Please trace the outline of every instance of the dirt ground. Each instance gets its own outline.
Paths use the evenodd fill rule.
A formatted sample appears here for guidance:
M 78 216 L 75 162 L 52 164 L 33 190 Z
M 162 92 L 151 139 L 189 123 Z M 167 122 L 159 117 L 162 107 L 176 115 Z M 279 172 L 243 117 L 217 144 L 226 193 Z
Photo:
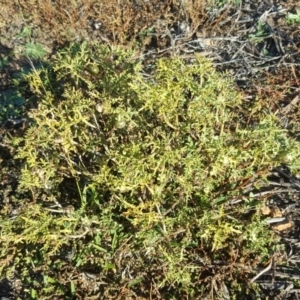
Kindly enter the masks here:
M 239 4 L 202 1 L 156 0 L 139 1 L 127 0 L 122 1 L 114 0 L 107 1 L 89 0 L 59 0 L 55 1 L 1 0 L 0 16 L 0 92 L 2 101 L 13 86 L 13 81 L 21 70 L 28 68 L 30 64 L 24 55 L 30 44 L 40 44 L 48 57 L 72 41 L 97 41 L 113 45 L 121 45 L 135 47 L 137 55 L 146 66 L 159 57 L 177 55 L 190 59 L 196 54 L 207 56 L 219 71 L 226 72 L 235 78 L 236 87 L 243 93 L 245 106 L 251 107 L 251 101 L 258 99 L 267 106 L 270 112 L 276 112 L 283 128 L 288 129 L 291 135 L 298 138 L 300 132 L 299 125 L 300 113 L 299 108 L 300 48 L 300 2 L 295 0 L 285 1 L 265 1 L 244 0 Z M 300 263 L 300 235 L 300 177 L 291 174 L 284 165 L 270 171 L 270 186 L 264 190 L 257 192 L 260 199 L 268 204 L 270 212 L 265 213 L 283 219 L 280 223 L 273 223 L 273 229 L 281 238 L 281 244 L 285 250 L 273 257 L 271 267 L 263 266 L 256 271 L 259 276 L 256 281 L 264 288 L 265 293 L 260 299 L 298 299 L 300 291 L 295 285 L 295 281 L 300 279 L 299 267 Z M 14 172 L 18 169 L 10 160 L 12 153 L 1 144 L 1 167 L 6 173 L 0 180 L 0 202 L 16 187 Z M 13 133 L 22 127 L 22 119 L 9 117 L 2 119 L 0 136 Z M 15 297 L 19 282 L 15 281 L 3 281 L 0 287 L 0 297 Z M 255 122 L 250 115 L 247 123 Z M 297 9 L 299 13 L 297 20 Z

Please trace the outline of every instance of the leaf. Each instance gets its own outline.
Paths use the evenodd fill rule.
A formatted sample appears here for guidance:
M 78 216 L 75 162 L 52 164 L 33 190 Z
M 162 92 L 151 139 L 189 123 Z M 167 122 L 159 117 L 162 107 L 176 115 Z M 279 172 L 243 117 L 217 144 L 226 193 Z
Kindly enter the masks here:
M 74 295 L 75 295 L 76 291 L 75 285 L 73 281 L 72 280 L 70 284 L 71 286 L 71 294 Z
M 300 10 L 296 10 L 296 14 L 288 13 L 286 18 L 288 22 L 288 23 L 292 24 L 295 23 L 299 23 L 300 21 Z
M 133 280 L 128 283 L 128 288 L 130 288 L 142 282 L 144 280 L 142 279 L 144 278 L 141 277 L 137 278 Z
M 0 56 L 0 71 L 2 71 L 9 63 L 8 57 L 6 56 L 2 58 Z
M 44 57 L 47 53 L 47 51 L 43 48 L 44 47 L 40 44 L 27 43 L 25 47 L 25 54 L 29 57 L 35 59 Z
M 31 297 L 32 299 L 36 299 L 38 294 L 37 295 L 37 291 L 35 289 L 31 289 Z
M 17 37 L 22 38 L 29 38 L 31 35 L 31 27 L 27 26 L 25 26 L 22 30 L 17 36 Z

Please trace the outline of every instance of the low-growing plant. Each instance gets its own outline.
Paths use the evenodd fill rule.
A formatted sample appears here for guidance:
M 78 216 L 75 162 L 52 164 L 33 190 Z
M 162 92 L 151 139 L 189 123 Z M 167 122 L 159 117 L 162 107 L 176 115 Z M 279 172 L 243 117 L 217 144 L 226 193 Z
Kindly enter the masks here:
M 212 6 L 222 7 L 229 4 L 233 3 L 234 5 L 238 5 L 242 2 L 239 0 L 208 0 L 209 4 L 214 5 Z
M 41 60 L 47 53 L 43 46 L 32 42 L 32 32 L 31 27 L 25 26 L 21 32 L 15 37 L 23 41 L 24 45 L 21 45 L 18 50 L 13 51 L 5 56 L 0 54 L 0 70 L 4 70 L 8 72 L 10 61 L 13 60 L 12 58 L 20 57 L 24 60 L 28 60 L 28 64 L 24 63 L 23 62 L 18 71 L 14 69 L 13 75 L 11 79 L 11 86 L 3 91 L 0 95 L 0 124 L 9 120 L 9 119 L 22 118 L 24 115 L 26 108 L 26 103 L 25 98 L 29 95 L 26 92 L 27 84 L 24 88 L 24 82 L 23 80 L 24 76 L 30 72 L 32 63 L 31 59 L 35 61 L 35 68 L 39 68 L 42 63 Z M 39 61 L 37 64 L 37 59 Z
M 47 282 L 47 288 L 41 279 L 38 283 L 39 297 L 86 290 L 84 279 L 64 275 L 62 269 L 81 275 L 88 270 L 95 274 L 94 286 L 88 290 L 91 295 L 101 294 L 102 299 L 107 299 L 122 287 L 127 296 L 138 295 L 148 298 L 151 293 L 166 299 L 180 299 L 184 295 L 195 299 L 212 293 L 221 297 L 222 289 L 216 290 L 217 286 L 239 287 L 230 291 L 232 299 L 237 296 L 256 264 L 267 260 L 273 250 L 274 238 L 255 212 L 250 215 L 247 201 L 240 205 L 230 206 L 228 202 L 238 196 L 246 201 L 247 195 L 243 195 L 243 186 L 251 181 L 254 187 L 259 178 L 267 176 L 269 168 L 282 163 L 291 164 L 295 170 L 300 167 L 296 162 L 298 143 L 287 137 L 285 130 L 278 128 L 276 115 L 259 111 L 256 124 L 248 127 L 243 120 L 242 96 L 234 89 L 230 76 L 217 73 L 208 60 L 198 56 L 190 65 L 180 58 L 159 59 L 151 77 L 143 77 L 141 65 L 130 51 L 101 45 L 74 44 L 57 54 L 49 66 L 32 72 L 27 77 L 31 90 L 39 99 L 39 106 L 30 112 L 31 124 L 24 137 L 12 142 L 19 145 L 16 158 L 24 162 L 19 187 L 19 191 L 30 191 L 35 202 L 13 219 L 3 218 L 0 238 L 2 275 L 18 271 L 25 278 L 38 278 L 36 273 L 51 277 L 59 276 L 65 280 Z M 63 214 L 44 210 L 52 204 L 74 206 L 75 212 Z M 73 253 L 68 260 L 64 255 L 67 251 Z
M 13 118 L 20 115 L 24 110 L 23 108 L 25 103 L 25 99 L 23 95 L 16 89 L 7 89 L 7 90 L 3 92 L 0 96 L 0 123 L 10 118 Z
M 259 20 L 258 22 L 256 31 L 252 33 L 248 36 L 251 42 L 255 43 L 259 43 L 264 41 L 269 35 L 269 33 L 268 29 L 266 25 L 263 21 Z
M 296 13 L 288 13 L 286 17 L 286 19 L 289 24 L 293 24 L 298 23 L 300 22 L 300 10 L 298 9 L 297 8 Z
M 33 42 L 33 35 L 32 28 L 29 26 L 24 26 L 24 27 L 21 31 L 16 37 L 17 38 L 21 40 L 23 45 L 22 44 L 16 52 L 17 56 L 18 55 L 24 56 L 25 55 L 31 59 L 40 59 L 46 56 L 47 52 L 43 46 L 42 44 L 36 43 Z

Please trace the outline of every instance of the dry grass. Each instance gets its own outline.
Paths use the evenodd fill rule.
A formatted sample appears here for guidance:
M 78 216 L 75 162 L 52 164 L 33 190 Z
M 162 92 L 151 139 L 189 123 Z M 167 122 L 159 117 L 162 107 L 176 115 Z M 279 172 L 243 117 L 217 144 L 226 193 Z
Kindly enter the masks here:
M 189 23 L 191 28 L 191 32 L 197 31 L 199 26 L 203 26 L 205 22 L 208 18 L 205 9 L 207 6 L 207 1 L 193 1 L 189 0 L 185 1 L 172 0 L 136 1 L 124 0 L 120 6 L 120 0 L 107 0 L 103 1 L 93 0 L 73 1 L 75 0 L 41 1 L 37 0 L 33 1 L 23 0 L 17 0 L 13 1 L 4 0 L 5 11 L 2 12 L 5 24 L 11 24 L 11 16 L 17 16 L 18 20 L 29 26 L 34 26 L 36 36 L 44 35 L 44 38 L 55 42 L 61 44 L 71 40 L 92 39 L 106 39 L 115 44 L 127 44 L 136 40 L 139 35 L 152 27 L 156 34 L 161 34 L 165 32 L 167 28 L 179 22 L 184 21 Z

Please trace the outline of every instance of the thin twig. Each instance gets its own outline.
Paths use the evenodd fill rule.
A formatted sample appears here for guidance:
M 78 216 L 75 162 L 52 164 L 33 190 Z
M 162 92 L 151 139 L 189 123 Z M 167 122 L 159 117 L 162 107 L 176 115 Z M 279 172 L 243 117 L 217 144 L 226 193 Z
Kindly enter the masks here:
M 295 107 L 299 100 L 299 95 L 296 95 L 293 99 L 287 106 L 282 109 L 281 114 L 284 114 L 285 115 L 289 113 L 293 107 Z
M 86 228 L 85 232 L 79 235 L 69 235 L 65 236 L 68 238 L 77 239 L 84 237 L 90 230 L 89 228 Z
M 254 282 L 260 277 L 264 274 L 271 270 L 272 267 L 274 263 L 274 257 L 272 257 L 271 261 L 268 266 L 257 275 L 253 278 L 252 278 L 250 282 L 252 283 Z

